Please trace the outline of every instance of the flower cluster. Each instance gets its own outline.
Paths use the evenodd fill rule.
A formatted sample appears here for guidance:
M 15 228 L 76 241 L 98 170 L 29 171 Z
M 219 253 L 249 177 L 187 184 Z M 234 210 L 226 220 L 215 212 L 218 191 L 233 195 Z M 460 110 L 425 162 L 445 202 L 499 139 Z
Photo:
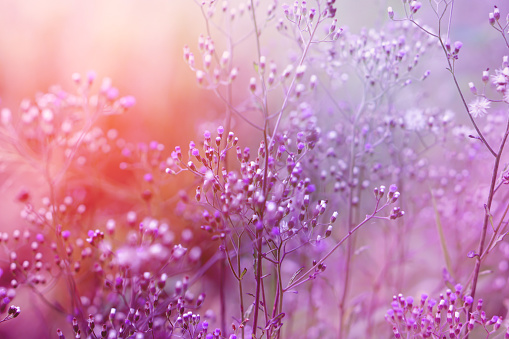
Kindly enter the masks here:
M 454 291 L 448 289 L 445 294 L 440 294 L 438 299 L 429 298 L 427 294 L 422 294 L 419 302 L 415 302 L 414 298 L 410 296 L 405 298 L 402 294 L 393 297 L 392 308 L 388 310 L 385 316 L 386 321 L 393 326 L 394 337 L 398 338 L 411 337 L 432 338 L 436 337 L 441 338 L 463 338 L 465 334 L 472 332 L 476 329 L 484 329 L 487 338 L 495 334 L 500 335 L 503 318 L 495 315 L 490 320 L 483 309 L 483 300 L 479 298 L 475 311 L 468 314 L 469 307 L 475 302 L 470 295 L 464 295 L 462 285 L 455 285 Z M 509 330 L 505 333 L 505 338 L 509 338 Z
M 504 314 L 509 262 L 507 186 L 509 167 L 504 151 L 509 134 L 508 112 L 509 57 L 503 57 L 501 66 L 491 71 L 482 64 L 482 88 L 460 82 L 458 65 L 470 59 L 466 55 L 468 40 L 454 42 L 454 0 L 437 1 L 431 10 L 439 27 L 422 23 L 430 6 L 417 1 L 402 1 L 400 14 L 389 8 L 389 22 L 357 32 L 342 25 L 336 0 L 296 1 L 285 5 L 274 1 L 222 2 L 208 1 L 197 2 L 206 24 L 196 48 L 184 46 L 183 58 L 201 88 L 217 95 L 223 121 L 213 121 L 196 136 L 173 145 L 155 140 L 137 143 L 128 139 L 120 129 L 101 129 L 103 118 L 126 112 L 136 102 L 133 96 L 121 96 L 108 77 L 99 82 L 94 72 L 73 75 L 74 92 L 55 87 L 31 100 L 24 100 L 17 111 L 0 109 L 0 158 L 12 179 L 21 223 L 0 233 L 0 245 L 4 251 L 0 265 L 0 324 L 0 336 L 24 321 L 26 294 L 54 320 L 32 318 L 57 338 L 279 338 L 368 337 L 425 338 L 509 337 L 505 318 L 486 314 Z M 446 63 L 460 105 L 433 101 L 435 59 Z M 436 299 L 423 294 L 420 299 L 395 295 L 384 319 L 383 314 L 394 291 L 443 289 L 449 288 Z M 487 18 L 506 44 L 507 24 L 503 24 L 501 10 L 496 6 Z M 266 37 L 277 39 L 277 46 L 266 45 Z M 471 101 L 462 88 L 470 88 Z

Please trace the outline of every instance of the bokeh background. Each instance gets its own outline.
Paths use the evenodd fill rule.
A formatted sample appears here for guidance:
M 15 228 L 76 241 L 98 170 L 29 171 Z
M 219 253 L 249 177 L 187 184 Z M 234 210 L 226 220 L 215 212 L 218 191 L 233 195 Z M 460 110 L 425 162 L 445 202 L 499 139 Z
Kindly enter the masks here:
M 123 115 L 102 118 L 98 123 L 106 129 L 116 128 L 122 137 L 135 143 L 156 140 L 171 148 L 177 145 L 186 145 L 206 128 L 212 130 L 223 121 L 225 108 L 213 94 L 197 86 L 195 76 L 183 61 L 182 49 L 185 44 L 195 49 L 198 35 L 205 33 L 205 23 L 198 5 L 193 0 L 100 0 L 78 1 L 50 0 L 41 1 L 33 0 L 14 1 L 0 0 L 0 106 L 10 108 L 15 114 L 23 98 L 32 98 L 38 92 L 47 90 L 51 85 L 58 84 L 71 91 L 74 85 L 70 75 L 76 72 L 83 74 L 90 70 L 96 71 L 99 79 L 110 76 L 122 95 L 135 95 L 137 104 Z M 480 82 L 481 71 L 487 67 L 494 67 L 500 64 L 501 58 L 508 50 L 493 42 L 501 40 L 487 23 L 487 16 L 495 4 L 506 14 L 509 6 L 505 1 L 482 1 L 466 0 L 455 2 L 455 14 L 452 20 L 452 40 L 460 40 L 464 43 L 461 59 L 456 68 L 462 88 L 467 89 L 469 80 Z M 355 0 L 337 0 L 338 23 L 355 33 L 363 27 L 379 28 L 387 21 L 386 6 L 393 6 L 397 17 L 401 7 L 401 1 Z M 37 187 L 41 183 L 35 178 L 28 178 L 16 169 L 5 164 L 0 153 L 0 163 L 6 171 L 0 173 L 0 232 L 9 232 L 21 223 L 18 218 L 20 207 L 13 198 L 22 186 Z M 430 105 L 449 107 L 454 110 L 460 107 L 442 56 L 437 52 L 435 61 L 428 66 L 432 71 L 429 87 L 437 92 L 427 94 Z M 252 39 L 247 39 L 241 47 L 235 61 L 241 72 L 233 97 L 241 100 L 249 94 L 247 83 L 253 71 L 255 47 Z M 269 28 L 261 40 L 266 53 L 283 64 L 292 56 L 284 47 L 292 44 Z M 18 326 L 18 330 L 0 334 L 4 337 L 28 338 L 45 326 L 34 321 L 31 327 Z M 420 14 L 424 22 L 434 23 L 433 13 L 424 5 Z M 238 25 L 249 30 L 250 19 L 245 15 Z M 252 130 L 238 122 L 235 127 L 249 135 Z M 212 28 L 220 47 L 224 36 Z M 166 195 L 176 194 L 179 188 L 176 184 Z M 26 324 L 32 323 L 28 316 L 18 320 Z M 26 299 L 22 307 L 30 309 L 30 300 Z
M 198 35 L 205 33 L 205 23 L 198 5 L 193 0 L 153 0 L 147 1 L 125 0 L 73 2 L 54 0 L 43 1 L 28 0 L 24 1 L 0 1 L 0 96 L 3 107 L 17 108 L 23 98 L 30 98 L 40 91 L 46 91 L 51 85 L 58 84 L 72 90 L 71 74 L 75 72 L 83 74 L 94 69 L 100 78 L 111 77 L 121 93 L 135 95 L 138 104 L 126 116 L 103 123 L 122 129 L 134 139 L 143 140 L 155 139 L 174 143 L 179 140 L 189 139 L 189 134 L 199 130 L 202 123 L 221 118 L 224 108 L 206 91 L 198 89 L 194 76 L 182 59 L 182 49 L 185 44 L 195 49 Z M 501 54 L 492 43 L 499 38 L 487 24 L 487 14 L 497 3 L 503 14 L 506 4 L 501 1 L 464 1 L 455 3 L 455 14 L 452 21 L 452 39 L 464 41 L 463 59 L 457 66 L 459 77 L 469 78 L 472 63 L 483 59 L 488 64 L 498 63 Z M 359 0 L 354 2 L 337 0 L 339 24 L 355 32 L 364 27 L 377 29 L 387 21 L 386 6 L 393 6 L 397 14 L 401 13 L 401 1 Z M 284 37 L 274 35 L 270 27 L 262 38 L 262 46 L 271 58 L 284 60 L 289 57 L 282 49 L 273 48 L 286 44 Z M 252 72 L 254 45 L 252 40 L 248 39 L 237 52 L 240 71 Z M 418 16 L 425 22 L 434 23 L 433 13 L 425 5 Z M 218 47 L 225 38 L 212 28 Z M 239 86 L 236 95 L 243 97 L 248 93 L 248 89 Z M 249 17 L 243 15 L 240 26 L 249 27 Z M 243 1 L 232 1 L 233 6 Z M 446 74 L 441 72 L 437 76 L 442 77 Z M 451 99 L 445 94 L 443 100 Z

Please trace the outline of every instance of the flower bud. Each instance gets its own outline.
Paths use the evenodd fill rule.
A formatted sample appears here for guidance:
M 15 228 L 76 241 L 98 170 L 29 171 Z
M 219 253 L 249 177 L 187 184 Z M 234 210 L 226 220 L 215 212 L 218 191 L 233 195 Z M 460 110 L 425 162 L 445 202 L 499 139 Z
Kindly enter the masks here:
M 497 6 L 494 6 L 494 12 L 493 10 L 494 19 L 498 21 L 500 18 L 500 11 Z
M 336 18 L 335 18 L 332 23 L 329 30 L 330 33 L 334 32 L 336 28 L 337 20 Z
M 331 224 L 335 222 L 337 218 L 338 214 L 338 213 L 336 210 L 334 213 L 333 211 L 332 217 L 331 215 L 330 222 Z
M 256 79 L 253 77 L 250 78 L 250 83 L 249 88 L 252 93 L 254 93 L 256 90 Z
M 332 225 L 329 225 L 325 234 L 325 238 L 329 237 L 331 235 L 332 231 Z
M 196 73 L 196 78 L 199 85 L 202 85 L 204 81 L 205 73 L 203 71 L 199 70 L 197 70 Z
M 484 72 L 483 70 L 482 78 L 483 83 L 484 81 L 484 85 L 485 83 L 486 85 L 489 80 L 489 70 L 485 70 Z
M 462 48 L 463 44 L 461 41 L 455 41 L 454 44 L 454 52 L 455 54 L 459 53 L 460 49 Z
M 496 21 L 494 15 L 494 13 L 489 13 L 489 21 L 490 25 L 494 26 Z
M 230 53 L 228 51 L 224 51 L 221 58 L 220 63 L 221 67 L 224 67 L 229 63 L 230 59 Z
M 469 82 L 469 85 L 468 83 L 471 93 L 475 94 L 473 95 L 477 94 L 477 90 L 474 83 L 473 82 Z
M 265 56 L 261 56 L 260 59 L 259 65 L 261 70 L 263 70 L 261 71 L 265 70 L 266 64 L 266 58 Z
M 231 82 L 236 79 L 236 78 L 238 74 L 238 70 L 237 68 L 233 68 L 230 73 L 229 78 L 230 82 Z
M 394 12 L 392 7 L 388 7 L 388 14 L 390 19 L 393 19 L 394 17 Z
M 205 298 L 205 294 L 203 293 L 202 293 L 198 296 L 196 304 L 197 307 L 201 306 Z
M 411 9 L 412 13 L 416 13 L 421 7 L 422 6 L 421 2 L 416 1 L 412 1 L 410 4 L 410 11 Z

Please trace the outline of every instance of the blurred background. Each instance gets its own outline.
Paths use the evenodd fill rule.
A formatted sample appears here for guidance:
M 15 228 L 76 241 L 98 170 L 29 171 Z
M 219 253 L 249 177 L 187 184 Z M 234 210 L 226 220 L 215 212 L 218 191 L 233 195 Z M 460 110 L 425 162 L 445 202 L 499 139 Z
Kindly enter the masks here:
M 51 85 L 59 84 L 70 91 L 73 87 L 71 76 L 74 72 L 84 74 L 90 70 L 95 70 L 99 78 L 110 77 L 123 95 L 131 94 L 137 98 L 137 105 L 120 119 L 104 122 L 124 131 L 135 139 L 147 141 L 154 139 L 166 143 L 189 139 L 189 133 L 195 133 L 201 123 L 222 117 L 224 108 L 209 92 L 198 89 L 194 75 L 183 61 L 182 49 L 185 44 L 196 50 L 197 36 L 205 33 L 205 23 L 199 7 L 193 0 L 151 0 L 147 1 L 125 0 L 73 2 L 61 0 L 0 1 L 0 91 L 1 105 L 15 110 L 23 98 L 30 98 L 40 91 L 46 91 Z M 500 1 L 481 2 L 468 0 L 455 3 L 455 15 L 452 21 L 453 30 L 451 40 L 462 40 L 464 44 L 463 60 L 458 64 L 458 73 L 466 78 L 471 59 L 478 61 L 481 51 L 487 64 L 499 62 L 500 52 L 491 53 L 492 41 L 499 38 L 487 23 L 487 14 L 497 3 L 503 14 L 507 3 Z M 393 6 L 397 17 L 401 14 L 401 1 L 361 0 L 355 1 L 337 0 L 338 23 L 356 33 L 361 27 L 376 28 L 387 22 L 387 6 Z M 250 72 L 254 47 L 253 41 L 248 38 L 239 50 L 240 71 Z M 275 39 L 269 26 L 266 34 L 262 36 L 262 44 L 271 48 L 279 46 L 284 37 Z M 435 23 L 430 6 L 423 6 L 418 17 L 431 25 Z M 285 58 L 289 55 L 269 49 L 271 58 Z M 239 86 L 234 94 L 243 97 L 248 93 L 248 88 Z M 225 39 L 212 27 L 218 47 Z M 249 17 L 243 16 L 240 26 L 249 27 Z M 232 1 L 235 5 L 249 1 Z
M 123 115 L 102 118 L 98 123 L 106 129 L 116 128 L 122 138 L 136 143 L 156 140 L 171 149 L 177 144 L 185 148 L 189 141 L 223 123 L 225 107 L 212 93 L 197 86 L 195 75 L 183 60 L 183 46 L 188 45 L 196 51 L 197 37 L 206 32 L 205 22 L 199 6 L 193 0 L 118 0 L 100 1 L 34 0 L 14 1 L 0 0 L 0 108 L 9 107 L 15 115 L 21 101 L 58 84 L 72 93 L 74 85 L 70 76 L 76 72 L 85 75 L 88 70 L 95 70 L 99 80 L 109 76 L 122 95 L 134 95 L 137 104 Z M 507 13 L 509 6 L 505 1 L 484 1 L 466 0 L 456 2 L 455 14 L 452 21 L 451 41 L 461 40 L 464 44 L 457 70 L 462 88 L 467 90 L 469 81 L 480 83 L 481 71 L 488 67 L 497 67 L 506 51 L 493 42 L 501 39 L 488 23 L 488 14 L 497 4 L 503 13 Z M 397 17 L 401 16 L 401 1 L 359 0 L 337 0 L 338 24 L 356 33 L 363 27 L 379 29 L 387 20 L 387 6 L 393 6 Z M 13 198 L 22 186 L 38 187 L 38 179 L 22 177 L 11 169 L 8 174 L 0 173 L 0 231 L 8 231 L 20 224 L 18 216 L 20 208 Z M 431 65 L 432 71 L 431 84 L 440 95 L 431 97 L 435 105 L 455 109 L 460 107 L 442 56 L 437 52 L 437 62 Z M 256 54 L 253 39 L 248 37 L 240 46 L 236 61 L 241 73 L 232 97 L 242 100 L 249 95 L 248 80 L 253 73 L 252 63 Z M 264 51 L 283 66 L 292 56 L 285 48 L 285 37 L 275 37 L 273 28 L 269 27 L 261 39 Z M 419 16 L 431 25 L 436 22 L 433 12 L 424 4 Z M 238 25 L 246 32 L 252 23 L 245 14 Z M 224 46 L 224 37 L 212 26 L 212 31 L 217 39 L 216 47 Z M 239 123 L 237 129 L 250 131 Z M 10 331 L 8 336 L 23 337 Z

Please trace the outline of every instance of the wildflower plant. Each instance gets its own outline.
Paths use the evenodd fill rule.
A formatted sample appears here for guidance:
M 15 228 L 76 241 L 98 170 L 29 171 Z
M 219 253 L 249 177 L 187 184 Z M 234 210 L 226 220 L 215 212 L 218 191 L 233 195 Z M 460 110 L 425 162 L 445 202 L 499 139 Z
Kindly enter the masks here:
M 40 190 L 21 185 L 16 198 L 24 225 L 0 234 L 4 255 L 0 271 L 0 326 L 14 328 L 23 317 L 23 307 L 17 305 L 20 290 L 39 300 L 58 320 L 46 325 L 54 338 L 374 338 L 382 336 L 429 338 L 507 337 L 506 306 L 497 296 L 505 298 L 508 264 L 505 186 L 509 181 L 504 149 L 509 133 L 506 111 L 508 102 L 509 58 L 502 55 L 502 66 L 480 65 L 481 82 L 461 83 L 458 72 L 465 48 L 463 41 L 454 41 L 454 0 L 429 2 L 403 1 L 397 10 L 390 7 L 384 24 L 356 32 L 341 24 L 341 6 L 333 0 L 299 1 L 291 3 L 252 0 L 244 2 L 195 1 L 206 25 L 196 44 L 183 46 L 183 60 L 202 89 L 214 93 L 224 111 L 198 137 L 176 146 L 154 141 L 138 144 L 125 138 L 118 130 L 101 128 L 101 118 L 126 113 L 136 102 L 133 96 L 121 96 L 108 77 L 98 83 L 96 74 L 73 75 L 74 92 L 53 86 L 49 92 L 22 102 L 17 112 L 1 109 L 0 150 L 5 165 L 30 174 L 41 186 Z M 451 107 L 434 106 L 428 94 L 437 58 L 445 62 L 464 114 Z M 500 46 L 507 47 L 507 23 L 496 5 L 487 20 L 500 37 Z M 117 180 L 100 169 L 105 158 L 115 163 Z M 419 17 L 428 8 L 437 20 L 424 25 Z M 403 296 L 421 292 L 421 300 Z

